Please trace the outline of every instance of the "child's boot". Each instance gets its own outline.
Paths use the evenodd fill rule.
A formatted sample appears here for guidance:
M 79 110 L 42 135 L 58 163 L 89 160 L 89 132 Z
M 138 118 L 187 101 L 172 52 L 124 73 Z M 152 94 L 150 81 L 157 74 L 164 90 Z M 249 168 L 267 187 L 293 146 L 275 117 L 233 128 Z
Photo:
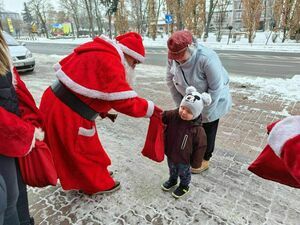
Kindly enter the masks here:
M 175 180 L 176 181 L 169 180 L 165 182 L 161 185 L 162 190 L 167 191 L 168 191 L 172 188 L 177 185 L 177 181 Z
M 189 192 L 189 186 L 185 186 L 179 185 L 179 187 L 172 193 L 173 197 L 175 197 L 177 199 L 183 196 Z

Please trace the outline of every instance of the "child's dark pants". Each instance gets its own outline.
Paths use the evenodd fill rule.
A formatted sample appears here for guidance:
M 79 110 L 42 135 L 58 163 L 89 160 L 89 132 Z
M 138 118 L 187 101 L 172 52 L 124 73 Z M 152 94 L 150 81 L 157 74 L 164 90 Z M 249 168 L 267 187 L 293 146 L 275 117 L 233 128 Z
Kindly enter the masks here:
M 169 172 L 170 174 L 169 181 L 173 182 L 177 182 L 179 176 L 180 180 L 180 185 L 184 187 L 188 187 L 190 183 L 191 179 L 191 172 L 190 165 L 188 164 L 184 164 L 178 163 L 180 164 L 175 164 L 170 160 L 168 159 Z

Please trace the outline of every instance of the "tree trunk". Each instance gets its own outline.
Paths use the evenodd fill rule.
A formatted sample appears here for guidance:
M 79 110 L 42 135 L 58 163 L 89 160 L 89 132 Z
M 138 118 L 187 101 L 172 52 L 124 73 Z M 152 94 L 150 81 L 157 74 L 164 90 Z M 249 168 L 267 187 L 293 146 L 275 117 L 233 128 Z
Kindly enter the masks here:
M 89 21 L 89 25 L 91 33 L 91 36 L 94 37 L 95 37 L 94 27 L 93 23 L 92 8 L 91 1 L 93 0 L 84 0 L 88 16 Z
M 101 14 L 99 14 L 98 6 L 96 0 L 94 0 L 95 10 L 96 19 L 96 23 L 98 28 L 98 35 L 101 35 L 102 33 L 102 28 L 103 28 L 101 20 Z
M 208 15 L 206 23 L 205 30 L 204 38 L 207 38 L 208 37 L 209 29 L 211 21 L 214 11 L 214 4 L 213 0 L 210 0 L 210 3 Z
M 111 32 L 112 24 L 111 23 L 112 19 L 112 15 L 110 14 L 108 15 L 109 23 L 109 37 L 112 38 L 112 30 Z
M 43 18 L 41 13 L 42 12 L 38 11 L 38 16 L 41 21 L 42 25 L 42 29 L 43 28 L 46 35 L 46 38 L 49 38 L 49 36 L 46 24 L 46 20 L 43 19 L 45 18 Z
M 79 21 L 76 15 L 74 14 L 72 15 L 76 29 L 77 33 L 76 31 L 76 36 L 78 39 L 79 35 L 79 30 L 80 28 Z

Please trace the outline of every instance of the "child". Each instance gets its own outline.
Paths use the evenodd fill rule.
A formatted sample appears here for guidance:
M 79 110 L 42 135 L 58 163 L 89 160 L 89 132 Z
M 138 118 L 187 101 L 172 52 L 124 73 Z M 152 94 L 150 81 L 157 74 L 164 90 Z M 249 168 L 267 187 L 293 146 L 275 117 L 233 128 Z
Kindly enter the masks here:
M 204 105 L 209 105 L 211 102 L 211 96 L 207 93 L 198 93 L 194 87 L 191 86 L 186 89 L 186 94 L 181 102 L 179 109 L 164 111 L 162 117 L 163 122 L 166 126 L 165 133 L 165 153 L 167 157 L 170 176 L 168 181 L 164 182 L 161 186 L 164 191 L 168 191 L 177 184 L 178 175 L 180 178 L 180 183 L 176 190 L 171 194 L 176 198 L 182 197 L 184 195 L 189 192 L 189 184 L 191 180 L 191 166 L 194 168 L 200 168 L 204 154 L 206 149 L 207 141 L 206 135 L 201 122 L 201 114 Z

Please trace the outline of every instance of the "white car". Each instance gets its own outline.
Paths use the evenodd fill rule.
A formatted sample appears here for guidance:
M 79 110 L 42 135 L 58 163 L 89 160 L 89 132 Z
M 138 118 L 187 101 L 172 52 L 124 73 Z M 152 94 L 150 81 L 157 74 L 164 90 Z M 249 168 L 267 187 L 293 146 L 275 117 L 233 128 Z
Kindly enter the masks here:
M 32 54 L 25 46 L 25 44 L 19 44 L 19 42 L 15 40 L 12 36 L 5 32 L 3 32 L 4 38 L 9 48 L 10 54 L 11 55 L 14 67 L 16 67 L 17 71 L 20 72 L 33 71 L 35 67 L 35 59 Z

